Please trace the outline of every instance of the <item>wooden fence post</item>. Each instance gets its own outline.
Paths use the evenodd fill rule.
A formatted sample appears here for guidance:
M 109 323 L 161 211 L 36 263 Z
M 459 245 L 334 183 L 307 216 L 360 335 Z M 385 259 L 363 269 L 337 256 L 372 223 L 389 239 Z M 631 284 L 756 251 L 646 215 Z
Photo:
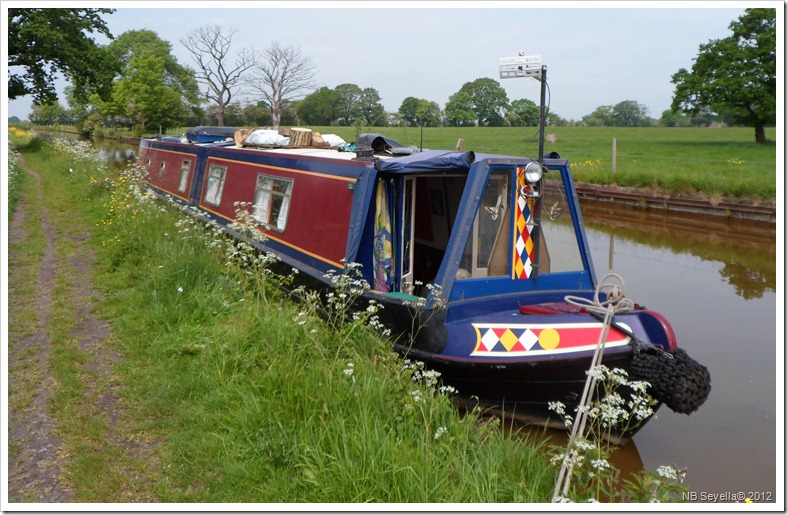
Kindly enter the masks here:
M 616 161 L 617 157 L 616 156 L 617 152 L 616 143 L 616 138 L 614 137 L 612 141 L 612 171 L 611 176 L 614 176 L 616 171 Z

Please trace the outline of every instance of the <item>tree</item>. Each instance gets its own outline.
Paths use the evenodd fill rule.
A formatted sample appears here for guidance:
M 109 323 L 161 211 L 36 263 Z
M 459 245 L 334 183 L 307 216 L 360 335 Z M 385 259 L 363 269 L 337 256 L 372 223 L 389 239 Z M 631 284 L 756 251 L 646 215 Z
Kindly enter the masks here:
M 43 125 L 52 125 L 59 122 L 62 122 L 65 114 L 65 111 L 62 105 L 56 101 L 52 101 L 44 104 L 34 103 L 32 111 L 29 116 L 31 122 Z
M 313 80 L 316 73 L 316 68 L 311 58 L 302 55 L 300 49 L 281 45 L 277 42 L 273 42 L 263 53 L 261 59 L 257 61 L 251 69 L 253 73 L 248 84 L 262 95 L 272 112 L 272 121 L 275 128 L 279 127 L 283 111 L 288 103 L 294 102 L 303 96 L 307 90 L 314 88 Z
M 111 114 L 126 116 L 134 120 L 140 133 L 145 133 L 148 127 L 165 128 L 176 126 L 188 115 L 188 108 L 182 101 L 179 91 L 169 86 L 166 81 L 165 57 L 145 53 L 141 55 L 132 57 L 123 78 L 119 80 L 113 89 L 112 99 L 109 105 Z
M 254 55 L 250 49 L 242 49 L 231 63 L 229 53 L 233 36 L 237 32 L 234 28 L 226 31 L 220 26 L 214 25 L 196 29 L 179 41 L 189 51 L 198 67 L 196 75 L 196 79 L 207 86 L 206 97 L 217 105 L 217 122 L 219 126 L 223 126 L 225 122 L 224 116 L 226 108 L 230 103 L 244 73 L 254 65 Z
M 95 88 L 107 97 L 108 91 L 97 86 L 106 64 L 97 44 L 88 34 L 98 33 L 113 38 L 101 16 L 112 13 L 115 9 L 8 8 L 8 51 L 8 97 L 12 99 L 31 94 L 37 102 L 42 104 L 58 99 L 54 86 L 54 78 L 57 73 L 63 73 L 78 89 Z M 13 67 L 21 67 L 24 71 L 18 74 Z
M 364 119 L 367 126 L 381 126 L 386 124 L 386 113 L 384 108 L 380 102 L 381 98 L 378 91 L 373 88 L 370 87 L 362 89 L 359 99 L 359 105 L 360 117 Z
M 339 85 L 335 88 L 336 96 L 336 101 L 334 109 L 334 113 L 339 124 L 347 126 L 353 125 L 353 123 L 363 115 L 361 108 L 363 90 L 356 84 L 347 83 Z
M 690 125 L 690 120 L 688 116 L 684 113 L 680 111 L 677 112 L 669 109 L 662 112 L 660 122 L 663 126 L 668 127 L 685 127 Z
M 614 107 L 607 105 L 597 107 L 592 113 L 583 117 L 584 124 L 588 126 L 613 126 L 615 123 Z
M 647 107 L 640 104 L 633 100 L 626 100 L 615 105 L 612 110 L 613 125 L 619 127 L 624 127 L 647 126 L 650 124 Z
M 519 99 L 511 102 L 506 118 L 512 126 L 538 126 L 540 118 L 540 108 L 534 101 L 527 99 Z
M 549 110 L 547 110 L 545 118 L 546 118 L 545 123 L 546 126 L 554 126 L 552 127 L 561 126 L 569 126 L 570 122 L 559 115 Z
M 452 126 L 473 126 L 476 122 L 476 114 L 473 110 L 472 100 L 469 94 L 464 91 L 459 91 L 449 97 L 448 101 L 445 107 L 445 114 L 446 124 Z
M 170 43 L 160 39 L 155 32 L 148 30 L 126 31 L 107 47 L 107 51 L 117 60 L 119 72 L 112 90 L 111 100 L 105 102 L 95 96 L 91 97 L 91 103 L 106 117 L 112 117 L 129 120 L 138 125 L 139 131 L 144 131 L 149 127 L 163 128 L 178 125 L 188 117 L 190 111 L 194 111 L 199 103 L 198 87 L 192 70 L 179 64 L 171 52 Z
M 672 83 L 676 85 L 672 106 L 673 111 L 681 109 L 688 113 L 694 113 L 705 108 L 718 112 L 725 110 L 733 111 L 736 123 L 754 127 L 756 143 L 766 144 L 765 126 L 776 123 L 776 10 L 772 8 L 752 8 L 745 10 L 745 14 L 730 24 L 731 36 L 700 45 L 699 52 L 691 71 L 681 68 L 672 78 Z
M 478 126 L 499 126 L 503 125 L 503 114 L 509 105 L 509 101 L 505 91 L 496 80 L 488 78 L 481 78 L 471 82 L 466 83 L 461 87 L 460 92 L 467 94 L 470 101 L 470 109 L 475 115 Z
M 413 97 L 406 97 L 403 101 L 398 111 L 402 119 L 410 126 L 437 126 L 440 122 L 440 109 L 437 103 L 426 100 Z
M 172 47 L 170 43 L 160 38 L 154 31 L 146 30 L 132 30 L 122 34 L 108 46 L 108 50 L 120 62 L 118 75 L 116 81 L 123 76 L 133 57 L 150 54 L 163 58 L 164 74 L 163 79 L 168 86 L 179 94 L 183 102 L 192 105 L 199 105 L 199 90 L 194 71 L 188 67 L 180 64 L 172 54 Z
M 264 103 L 260 102 L 256 104 L 248 104 L 243 108 L 243 112 L 246 125 L 257 126 L 267 125 L 271 119 L 271 113 L 267 106 Z
M 338 94 L 333 90 L 327 87 L 323 87 L 308 95 L 298 102 L 297 111 L 299 116 L 305 124 L 318 125 L 330 125 L 336 118 L 335 111 L 335 107 L 338 101 Z

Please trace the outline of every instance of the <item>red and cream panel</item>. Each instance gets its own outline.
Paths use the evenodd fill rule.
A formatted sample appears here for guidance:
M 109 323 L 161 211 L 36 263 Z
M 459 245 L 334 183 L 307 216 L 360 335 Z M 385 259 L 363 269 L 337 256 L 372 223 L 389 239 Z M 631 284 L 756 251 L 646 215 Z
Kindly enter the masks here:
M 584 323 L 550 324 L 494 324 L 476 323 L 472 324 L 476 333 L 477 341 L 471 356 L 502 357 L 533 357 L 543 355 L 554 355 L 594 350 L 598 344 L 603 328 L 603 323 L 588 322 Z M 608 333 L 605 348 L 618 347 L 628 345 L 631 339 L 628 335 L 611 327 Z M 624 329 L 631 330 L 627 326 L 621 324 Z
M 208 158 L 200 199 L 200 208 L 229 220 L 237 219 L 235 202 L 255 203 L 255 192 L 258 187 L 258 177 L 262 175 L 267 178 L 282 179 L 289 182 L 287 216 L 286 223 L 281 222 L 281 227 L 268 226 L 260 228 L 266 237 L 339 268 L 345 268 L 342 261 L 345 257 L 355 178 L 322 174 L 295 169 L 217 158 Z M 216 190 L 209 191 L 212 167 L 224 169 L 219 201 Z M 206 193 L 212 198 L 213 202 L 207 202 Z
M 139 162 L 148 172 L 147 182 L 153 186 L 183 200 L 188 201 L 194 177 L 194 171 L 196 156 L 190 153 L 159 149 L 148 148 L 143 149 Z

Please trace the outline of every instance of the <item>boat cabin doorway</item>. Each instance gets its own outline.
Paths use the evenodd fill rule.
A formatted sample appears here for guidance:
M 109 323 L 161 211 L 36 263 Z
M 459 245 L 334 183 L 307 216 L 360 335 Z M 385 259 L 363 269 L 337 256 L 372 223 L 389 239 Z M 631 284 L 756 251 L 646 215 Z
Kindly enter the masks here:
M 398 221 L 401 256 L 400 280 L 396 285 L 399 292 L 420 296 L 427 296 L 427 285 L 433 282 L 443 261 L 450 237 L 453 231 L 468 175 L 409 176 L 404 179 L 402 187 L 403 196 L 400 217 Z M 508 274 L 509 258 L 512 230 L 510 199 L 510 170 L 493 172 L 488 182 L 457 273 L 457 279 L 490 277 Z
M 468 175 L 437 175 L 421 176 L 406 176 L 403 186 L 403 196 L 400 225 L 401 231 L 400 236 L 402 243 L 400 292 L 425 297 L 428 292 L 426 286 L 434 281 L 443 260 L 454 225 Z

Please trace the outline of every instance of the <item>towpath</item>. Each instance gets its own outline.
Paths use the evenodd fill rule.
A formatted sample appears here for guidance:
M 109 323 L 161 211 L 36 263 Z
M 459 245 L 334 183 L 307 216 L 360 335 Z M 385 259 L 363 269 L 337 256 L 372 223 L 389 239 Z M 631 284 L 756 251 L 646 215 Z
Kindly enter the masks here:
M 72 214 L 59 211 L 52 216 L 44 198 L 41 176 L 22 162 L 23 170 L 33 178 L 24 190 L 9 228 L 8 313 L 9 333 L 8 354 L 8 503 L 56 503 L 100 500 L 82 497 L 69 465 L 74 456 L 73 443 L 79 439 L 79 425 L 88 420 L 105 429 L 99 438 L 99 447 L 121 449 L 126 454 L 139 454 L 139 448 L 112 430 L 122 412 L 116 393 L 118 384 L 112 373 L 121 356 L 107 343 L 111 335 L 109 327 L 94 311 L 97 295 L 91 279 L 95 256 L 88 242 L 91 234 L 69 223 Z M 76 401 L 62 402 L 64 374 L 55 363 L 68 353 L 77 353 L 76 368 L 67 379 L 77 385 Z M 116 501 L 124 502 L 121 495 Z

